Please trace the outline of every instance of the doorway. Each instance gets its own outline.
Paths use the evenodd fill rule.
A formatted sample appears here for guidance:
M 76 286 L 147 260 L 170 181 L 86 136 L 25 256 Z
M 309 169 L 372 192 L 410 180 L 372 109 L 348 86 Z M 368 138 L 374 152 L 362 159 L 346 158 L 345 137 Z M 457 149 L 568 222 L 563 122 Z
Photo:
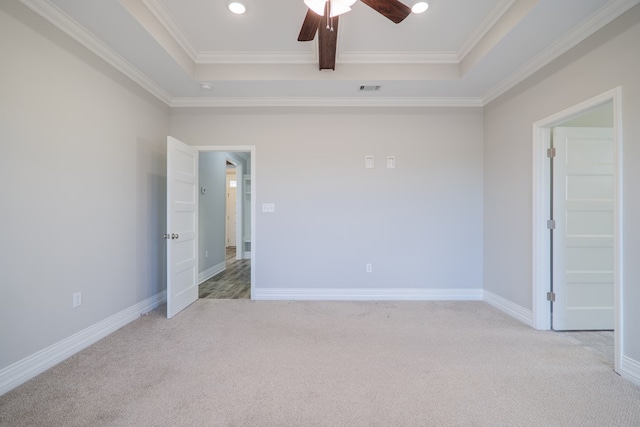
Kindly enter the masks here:
M 208 194 L 201 197 L 199 225 L 201 229 L 216 228 L 217 233 L 200 233 L 199 252 L 204 253 L 208 250 L 215 259 L 204 259 L 208 264 L 200 266 L 200 272 L 209 271 L 207 275 L 200 279 L 198 293 L 199 298 L 220 299 L 251 299 L 251 264 L 250 253 L 246 248 L 251 242 L 251 191 L 250 186 L 251 152 L 200 151 L 200 179 L 216 190 L 215 195 L 209 198 Z M 210 264 L 220 267 L 213 271 L 207 270 Z
M 559 249 L 553 235 L 558 236 L 558 231 L 555 227 L 562 226 L 565 239 L 566 224 L 553 223 L 559 217 L 564 221 L 567 216 L 566 207 L 553 205 L 556 199 L 553 195 L 554 188 L 552 176 L 552 169 L 554 128 L 578 126 L 583 127 L 585 118 L 594 117 L 595 112 L 609 111 L 609 118 L 612 130 L 611 175 L 610 179 L 612 188 L 610 213 L 612 258 L 610 262 L 610 277 L 612 282 L 611 299 L 614 335 L 615 371 L 619 370 L 621 359 L 622 332 L 621 327 L 621 302 L 620 298 L 622 286 L 621 265 L 621 176 L 620 171 L 621 159 L 620 110 L 621 106 L 620 87 L 534 123 L 533 210 L 533 301 L 534 326 L 538 329 L 548 330 L 553 328 L 554 316 L 553 310 L 558 308 L 557 293 L 559 280 L 565 280 L 568 267 L 572 269 L 590 257 L 594 258 L 594 253 L 585 253 L 579 246 L 596 246 L 590 241 L 571 238 L 571 242 L 577 250 L 571 249 L 571 259 L 567 259 L 566 241 L 562 243 L 565 249 Z M 581 276 L 583 282 L 605 282 L 605 268 L 601 266 L 591 270 L 598 270 L 599 278 L 571 271 L 575 277 Z M 588 212 L 582 205 L 582 225 L 593 228 L 585 218 L 594 217 L 594 212 Z M 580 178 L 582 189 L 589 189 L 594 185 L 583 182 L 590 180 L 585 172 Z M 592 199 L 591 208 L 604 209 Z M 558 261 L 558 254 L 553 250 L 562 252 L 566 259 Z M 573 291 L 580 299 L 585 295 L 578 291 L 578 285 Z M 565 182 L 561 183 L 566 188 L 566 171 L 561 171 Z M 578 267 L 575 271 L 582 269 L 585 273 L 589 268 Z M 583 305 L 589 305 L 588 299 L 582 301 Z M 601 154 L 594 152 L 596 156 Z
M 171 318 L 187 307 L 198 299 L 198 285 L 200 281 L 202 259 L 207 259 L 211 254 L 208 247 L 200 246 L 200 234 L 207 232 L 203 225 L 209 223 L 199 221 L 201 216 L 200 207 L 204 197 L 208 200 L 218 185 L 211 187 L 200 179 L 199 168 L 200 160 L 207 154 L 213 154 L 248 156 L 243 170 L 251 171 L 243 181 L 249 183 L 249 192 L 243 195 L 243 201 L 247 201 L 244 218 L 239 226 L 243 231 L 243 238 L 239 240 L 244 243 L 246 238 L 252 253 L 250 261 L 250 292 L 253 297 L 256 284 L 255 263 L 256 258 L 255 241 L 255 206 L 256 194 L 253 188 L 251 177 L 255 174 L 255 146 L 190 146 L 168 135 L 167 140 L 167 227 L 164 236 L 167 242 L 167 317 Z M 214 200 L 213 205 L 222 206 L 221 225 L 208 228 L 221 234 L 220 247 L 224 253 L 225 247 L 224 232 L 225 176 L 225 159 L 222 164 L 221 197 L 219 203 Z M 211 246 L 214 250 L 219 246 Z

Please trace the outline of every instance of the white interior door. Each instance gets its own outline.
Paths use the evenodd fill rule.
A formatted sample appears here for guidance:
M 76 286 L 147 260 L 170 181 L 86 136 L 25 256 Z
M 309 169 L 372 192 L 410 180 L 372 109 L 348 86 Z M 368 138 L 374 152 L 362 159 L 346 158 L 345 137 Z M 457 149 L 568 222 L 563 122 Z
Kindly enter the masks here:
M 236 236 L 237 232 L 236 228 L 237 214 L 236 216 L 237 205 L 236 201 L 237 191 L 237 175 L 234 169 L 228 169 L 226 181 L 227 192 L 226 205 L 226 246 L 236 247 Z
M 167 316 L 169 319 L 198 299 L 198 264 L 197 251 L 198 245 L 197 236 L 198 214 L 198 150 L 191 147 L 171 137 L 167 137 L 167 296 Z
M 553 128 L 553 140 L 556 154 L 553 164 L 553 209 L 556 227 L 553 233 L 553 288 L 555 295 L 553 306 L 553 327 L 557 330 L 601 330 L 614 328 L 614 208 L 615 172 L 613 130 L 608 128 Z

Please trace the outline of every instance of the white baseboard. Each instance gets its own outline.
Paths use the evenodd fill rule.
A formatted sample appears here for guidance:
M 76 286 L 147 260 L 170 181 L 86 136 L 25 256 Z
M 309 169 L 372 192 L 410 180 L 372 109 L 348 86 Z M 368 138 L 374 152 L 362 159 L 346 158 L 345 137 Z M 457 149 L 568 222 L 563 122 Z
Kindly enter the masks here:
M 0 395 L 4 394 L 87 347 L 154 309 L 166 301 L 166 291 L 157 294 L 83 330 L 25 358 L 5 368 L 0 371 Z
M 622 359 L 619 374 L 624 378 L 628 380 L 636 385 L 640 388 L 640 362 L 637 361 L 626 356 L 623 356 Z
M 334 300 L 367 301 L 378 300 L 382 301 L 401 300 L 415 301 L 460 300 L 482 300 L 482 289 L 416 289 L 411 288 L 397 289 L 301 289 L 303 288 L 291 289 L 273 288 L 271 289 L 254 289 L 253 294 L 253 299 L 258 300 Z
M 200 284 L 214 276 L 218 274 L 226 269 L 226 261 L 224 261 L 200 273 L 199 274 L 199 284 Z
M 534 323 L 532 310 L 527 309 L 512 302 L 504 298 L 485 290 L 483 292 L 483 300 L 494 307 L 527 325 L 533 327 Z

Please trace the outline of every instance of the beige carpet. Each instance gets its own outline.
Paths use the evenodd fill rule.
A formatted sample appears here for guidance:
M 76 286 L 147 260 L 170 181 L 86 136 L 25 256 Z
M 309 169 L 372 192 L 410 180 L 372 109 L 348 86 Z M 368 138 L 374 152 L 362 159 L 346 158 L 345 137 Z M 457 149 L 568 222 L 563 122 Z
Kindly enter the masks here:
M 601 354 L 587 349 L 568 335 L 533 330 L 481 302 L 266 302 L 202 299 L 173 319 L 167 321 L 162 310 L 151 313 L 0 398 L 0 426 L 17 426 L 373 426 L 640 426 L 640 389 L 619 377 Z

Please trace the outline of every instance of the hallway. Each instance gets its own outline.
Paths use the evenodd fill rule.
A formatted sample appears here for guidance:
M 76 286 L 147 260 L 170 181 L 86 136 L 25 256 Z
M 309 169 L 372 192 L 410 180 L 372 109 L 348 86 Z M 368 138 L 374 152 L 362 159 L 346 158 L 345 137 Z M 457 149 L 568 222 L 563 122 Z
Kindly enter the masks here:
M 226 247 L 226 270 L 218 274 L 199 285 L 199 298 L 224 299 L 250 299 L 251 285 L 251 259 L 236 260 L 236 247 Z

